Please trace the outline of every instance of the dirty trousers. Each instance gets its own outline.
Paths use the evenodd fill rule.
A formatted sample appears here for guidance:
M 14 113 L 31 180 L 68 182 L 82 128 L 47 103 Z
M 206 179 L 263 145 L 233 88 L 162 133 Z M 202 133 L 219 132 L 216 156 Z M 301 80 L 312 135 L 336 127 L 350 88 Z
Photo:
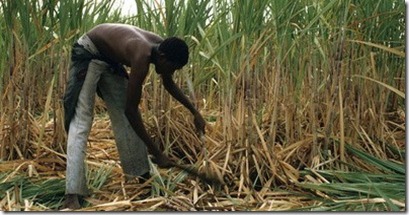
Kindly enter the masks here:
M 67 145 L 66 190 L 66 194 L 77 194 L 85 196 L 89 194 L 86 181 L 86 170 L 84 161 L 86 155 L 87 141 L 92 124 L 96 92 L 97 86 L 106 104 L 108 112 L 112 125 L 116 143 L 120 158 L 121 165 L 125 174 L 133 176 L 139 176 L 149 171 L 149 164 L 147 150 L 143 141 L 137 136 L 125 115 L 126 93 L 128 80 L 114 73 L 109 65 L 103 61 L 94 59 L 90 61 L 84 82 L 80 92 L 74 115 L 69 125 Z

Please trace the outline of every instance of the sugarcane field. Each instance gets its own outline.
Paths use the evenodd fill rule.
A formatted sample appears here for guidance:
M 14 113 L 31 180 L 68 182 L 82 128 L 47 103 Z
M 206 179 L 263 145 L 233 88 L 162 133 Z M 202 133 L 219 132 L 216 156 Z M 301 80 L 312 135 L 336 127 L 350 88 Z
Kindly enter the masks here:
M 0 0 L 0 49 L 0 211 L 144 211 L 165 212 L 193 211 L 356 212 L 406 212 L 406 2 L 397 0 L 257 0 L 253 1 L 241 0 L 134 0 Z

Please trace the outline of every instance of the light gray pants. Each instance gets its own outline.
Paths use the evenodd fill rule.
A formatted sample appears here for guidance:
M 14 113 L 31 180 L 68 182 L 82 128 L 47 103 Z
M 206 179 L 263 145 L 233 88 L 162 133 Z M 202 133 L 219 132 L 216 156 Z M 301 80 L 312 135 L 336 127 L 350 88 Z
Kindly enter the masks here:
M 149 164 L 147 150 L 143 141 L 137 136 L 125 115 L 126 93 L 128 80 L 118 75 L 114 74 L 108 64 L 99 60 L 92 60 L 89 65 L 83 86 L 80 92 L 75 115 L 71 121 L 68 135 L 67 152 L 66 187 L 66 194 L 77 194 L 85 196 L 89 194 L 87 190 L 85 164 L 86 146 L 92 123 L 97 85 L 106 104 L 111 121 L 122 167 L 125 174 L 136 176 L 149 172 Z

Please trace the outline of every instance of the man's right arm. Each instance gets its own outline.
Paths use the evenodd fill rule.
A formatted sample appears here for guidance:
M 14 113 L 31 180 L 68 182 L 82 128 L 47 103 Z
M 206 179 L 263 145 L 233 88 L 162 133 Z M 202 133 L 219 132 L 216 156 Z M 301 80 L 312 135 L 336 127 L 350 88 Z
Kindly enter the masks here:
M 141 115 L 138 107 L 141 100 L 142 86 L 148 72 L 149 66 L 149 62 L 145 62 L 135 63 L 131 66 L 131 73 L 129 77 L 128 87 L 127 92 L 127 100 L 126 105 L 125 114 L 135 132 L 141 139 L 146 145 L 150 153 L 154 155 L 156 163 L 161 167 L 171 167 L 171 161 L 166 157 L 155 143 L 151 139 L 146 131 L 145 127 L 143 123 Z M 135 65 L 139 65 L 138 66 L 137 70 Z

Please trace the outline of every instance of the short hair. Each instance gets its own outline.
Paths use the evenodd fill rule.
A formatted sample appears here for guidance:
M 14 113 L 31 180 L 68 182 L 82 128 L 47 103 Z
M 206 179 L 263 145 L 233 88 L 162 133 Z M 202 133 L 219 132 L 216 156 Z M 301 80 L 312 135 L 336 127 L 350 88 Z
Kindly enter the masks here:
M 187 64 L 189 55 L 189 51 L 186 42 L 179 38 L 175 37 L 170 37 L 168 38 L 167 38 L 159 45 L 158 50 L 163 53 L 168 60 L 176 64 L 177 67 L 180 68 Z

